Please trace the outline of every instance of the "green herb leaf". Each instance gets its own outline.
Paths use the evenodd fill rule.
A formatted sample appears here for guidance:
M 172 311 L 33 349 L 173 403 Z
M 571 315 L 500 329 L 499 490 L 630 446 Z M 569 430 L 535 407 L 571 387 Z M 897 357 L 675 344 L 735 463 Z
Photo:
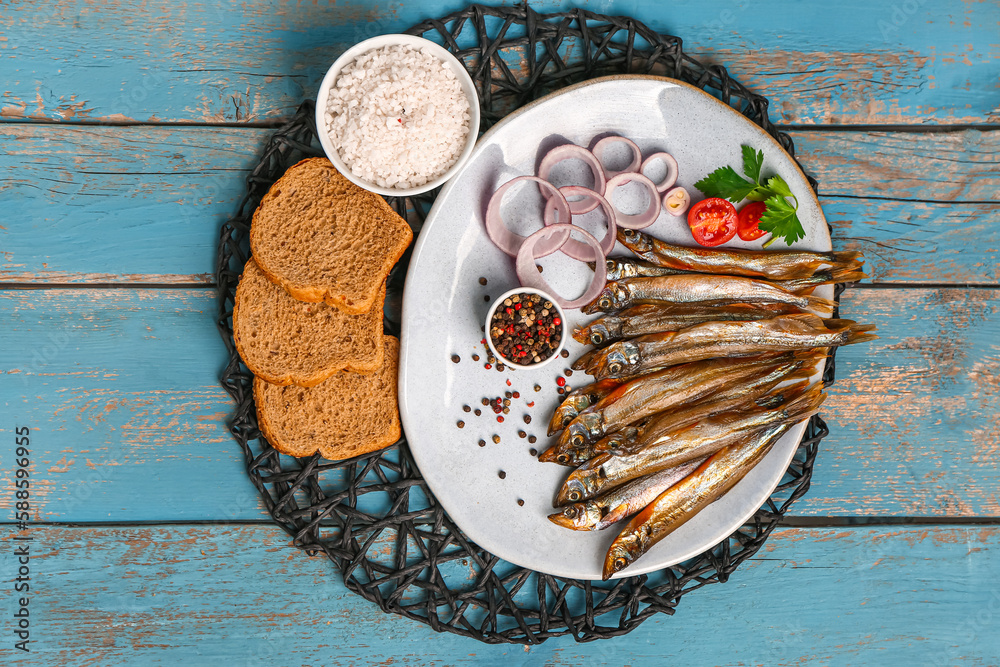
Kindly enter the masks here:
M 786 197 L 793 197 L 789 185 L 778 175 L 776 175 L 767 180 L 767 188 L 776 194 Z
M 727 199 L 733 202 L 738 202 L 742 200 L 751 192 L 757 188 L 757 184 L 746 180 L 737 174 L 732 167 L 726 166 L 715 170 L 703 179 L 695 183 L 695 187 L 708 197 L 717 197 Z
M 765 199 L 766 209 L 760 220 L 759 229 L 772 233 L 774 238 L 782 237 L 789 246 L 806 235 L 796 214 L 796 210 L 783 195 L 776 195 Z
M 761 168 L 763 161 L 763 151 L 756 151 L 751 147 L 747 145 L 741 145 L 743 157 L 743 170 L 745 175 L 751 180 L 755 182 L 759 182 Z

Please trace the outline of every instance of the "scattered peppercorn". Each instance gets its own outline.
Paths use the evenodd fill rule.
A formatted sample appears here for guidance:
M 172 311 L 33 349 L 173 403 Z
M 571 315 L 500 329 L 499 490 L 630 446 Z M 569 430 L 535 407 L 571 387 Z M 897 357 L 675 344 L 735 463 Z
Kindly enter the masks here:
M 486 278 L 484 277 L 480 277 L 479 280 L 479 284 L 484 286 L 487 285 L 488 282 Z
M 512 392 L 510 391 L 506 391 L 505 393 L 505 397 L 510 398 L 512 397 Z
M 455 354 L 454 353 L 451 357 L 451 361 L 454 363 L 459 363 L 461 359 L 459 355 Z
M 495 444 L 499 444 L 501 440 L 499 435 L 496 435 L 496 434 L 492 436 L 492 439 Z
M 572 376 L 573 372 L 571 369 L 565 369 L 564 371 L 564 375 L 567 377 Z
M 531 422 L 531 416 L 526 414 L 526 415 L 523 416 L 523 420 L 525 424 L 530 424 Z
M 510 380 L 508 378 L 506 381 L 507 386 L 511 386 L 512 384 Z M 509 397 L 509 392 L 508 395 Z
M 480 447 L 484 447 L 486 444 L 485 440 L 480 439 L 478 442 L 478 444 Z
M 503 414 L 507 414 L 510 412 L 510 408 L 508 407 L 504 407 L 502 411 L 503 411 Z
M 534 407 L 535 403 L 536 402 L 532 401 L 525 404 L 529 407 Z
M 538 454 L 537 449 L 533 448 L 532 447 L 529 451 L 529 454 L 532 456 L 537 456 Z M 530 442 L 531 442 L 530 438 L 529 441 Z
M 473 354 L 472 357 L 473 361 L 479 361 L 480 359 L 479 355 L 477 354 Z
M 490 296 L 488 295 L 484 295 L 484 301 L 488 302 L 489 300 L 490 302 Z
M 530 435 L 528 438 L 529 443 L 535 444 L 533 443 L 537 442 L 537 437 L 534 435 Z M 538 453 L 533 450 L 531 451 L 536 453 Z
M 510 405 L 511 403 L 511 399 L 507 398 L 503 400 L 503 405 L 506 407 Z
M 541 391 L 541 389 L 540 385 L 536 384 L 535 386 L 534 384 L 534 391 L 537 392 Z
M 558 387 L 557 389 L 557 393 L 560 395 L 564 395 L 565 393 L 565 389 L 562 387 Z
M 523 506 L 524 505 L 524 501 L 523 499 L 519 499 L 518 498 L 517 503 L 519 506 Z
M 488 398 L 485 397 L 481 399 L 482 405 L 485 406 L 489 405 L 489 401 L 490 402 Z
M 468 405 L 463 405 L 463 411 L 467 413 L 471 411 L 471 407 Z
M 498 423 L 502 423 L 504 422 L 504 418 L 502 415 L 498 415 L 497 418 L 496 417 Z
M 477 416 L 480 416 L 481 414 L 481 410 L 478 408 L 474 410 L 474 414 Z
M 525 431 L 521 430 L 518 431 L 518 436 L 521 438 L 525 438 L 527 435 Z
M 503 363 L 497 363 L 497 370 L 502 372 L 505 368 Z
M 540 266 L 536 266 L 540 274 L 541 273 L 543 272 L 543 267 L 539 265 Z
M 567 350 L 563 349 L 560 354 L 563 358 L 568 358 L 569 354 L 569 353 Z
M 465 424 L 465 422 L 460 420 L 457 423 L 458 428 L 464 428 Z
M 499 470 L 498 476 L 500 479 L 504 479 L 506 478 L 506 474 L 505 471 L 501 470 L 500 472 Z
M 556 382 L 557 385 L 561 387 L 565 386 L 566 382 L 566 380 L 562 377 L 557 377 Z
M 492 366 L 490 363 L 486 363 L 484 366 L 486 370 L 487 369 L 488 370 L 492 368 Z
M 520 395 L 518 391 L 513 391 L 512 394 L 513 398 L 515 398 L 515 399 L 520 397 Z

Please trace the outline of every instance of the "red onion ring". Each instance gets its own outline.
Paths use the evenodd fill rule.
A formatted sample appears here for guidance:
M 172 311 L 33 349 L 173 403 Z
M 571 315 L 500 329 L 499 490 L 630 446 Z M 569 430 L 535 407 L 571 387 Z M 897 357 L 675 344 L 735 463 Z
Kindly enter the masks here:
M 650 198 L 650 205 L 643 213 L 631 215 L 622 213 L 616 209 L 616 223 L 618 227 L 637 230 L 650 226 L 658 218 L 660 211 L 660 195 L 654 183 L 647 177 L 639 173 L 620 173 L 608 180 L 605 192 L 605 198 L 611 203 L 614 190 L 619 187 L 633 181 L 637 182 L 648 190 Z
M 603 208 L 607 223 L 607 232 L 601 241 L 601 249 L 605 256 L 611 253 L 616 243 L 617 227 L 615 220 L 616 212 L 612 205 L 602 196 L 596 192 L 581 186 L 564 186 L 558 190 L 567 197 L 580 195 L 594 200 L 594 206 L 586 208 L 589 211 L 595 209 L 599 206 Z M 571 258 L 586 262 L 596 261 L 593 253 L 587 244 L 568 238 L 559 250 Z M 558 222 L 555 218 L 555 206 L 551 200 L 546 205 L 544 212 L 543 219 L 546 226 L 552 226 Z M 570 202 L 570 211 L 573 212 L 571 205 L 575 202 Z
M 522 286 L 535 288 L 552 295 L 554 300 L 564 309 L 574 309 L 579 308 L 593 301 L 602 291 L 606 282 L 606 269 L 605 256 L 598 241 L 590 234 L 584 230 L 569 224 L 560 223 L 544 227 L 526 238 L 518 251 L 515 264 L 516 272 Z M 555 293 L 536 268 L 535 261 L 539 256 L 534 253 L 535 245 L 548 239 L 559 238 L 564 232 L 568 237 L 571 232 L 578 232 L 586 244 L 590 246 L 597 257 L 594 278 L 585 293 L 575 300 L 567 301 Z
M 651 163 L 658 159 L 662 160 L 666 167 L 666 176 L 655 186 L 658 192 L 663 193 L 669 189 L 675 184 L 678 173 L 678 166 L 676 160 L 669 154 L 665 152 L 658 152 L 649 156 L 643 161 L 639 171 L 644 175 L 647 168 Z
M 549 177 L 552 167 L 562 161 L 575 158 L 584 162 L 592 171 L 594 182 L 592 190 L 598 193 L 604 193 L 606 182 L 603 166 L 593 153 L 582 147 L 574 144 L 564 144 L 552 149 L 543 157 L 538 170 L 538 177 L 547 181 Z M 585 198 L 582 207 L 578 205 L 582 202 L 569 202 L 570 212 L 576 214 L 586 213 L 596 208 L 599 204 L 595 201 L 590 206 Z M 543 196 L 547 197 L 543 191 Z
M 634 173 L 639 170 L 641 159 L 641 152 L 638 146 L 632 141 L 624 137 L 618 136 L 608 136 L 598 141 L 594 146 L 592 151 L 596 158 L 601 162 L 605 175 L 609 180 L 618 174 L 627 173 Z M 632 161 L 624 170 L 618 171 L 612 171 L 603 166 L 602 156 L 605 149 L 615 143 L 623 143 L 629 147 L 633 155 Z
M 526 175 L 513 178 L 499 187 L 490 199 L 487 208 L 485 220 L 487 234 L 494 244 L 506 254 L 516 257 L 525 238 L 509 230 L 502 219 L 500 208 L 504 195 L 515 184 L 526 181 L 536 182 L 544 196 L 545 188 L 549 190 L 549 201 L 555 201 L 554 208 L 560 215 L 560 219 L 569 220 L 571 215 L 569 204 L 561 192 L 553 185 L 541 178 Z M 553 237 L 546 237 L 548 241 L 539 247 L 537 257 L 542 257 L 556 252 L 569 237 L 569 234 Z
M 686 213 L 690 205 L 690 195 L 684 187 L 677 187 L 667 191 L 663 198 L 663 208 L 670 214 L 674 216 L 681 216 Z M 675 207 L 671 205 L 671 200 L 677 201 L 678 205 Z

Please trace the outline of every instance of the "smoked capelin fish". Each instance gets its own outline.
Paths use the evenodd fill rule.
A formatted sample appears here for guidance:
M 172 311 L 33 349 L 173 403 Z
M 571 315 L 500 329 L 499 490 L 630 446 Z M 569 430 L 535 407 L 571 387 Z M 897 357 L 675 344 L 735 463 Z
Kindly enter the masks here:
M 784 388 L 767 396 L 780 382 L 806 380 L 814 374 L 816 364 L 827 355 L 819 350 L 781 357 L 791 363 L 778 364 L 771 372 L 762 372 L 740 383 L 728 384 L 718 391 L 682 409 L 659 413 L 635 425 L 617 426 L 609 434 L 597 441 L 588 440 L 579 445 L 566 444 L 560 447 L 558 443 L 540 455 L 539 460 L 575 467 L 603 453 L 631 451 L 647 429 L 668 424 L 681 427 L 717 413 L 747 407 L 767 408 L 772 407 L 784 399 L 783 393 L 802 388 L 802 384 Z
M 791 424 L 773 424 L 753 434 L 744 442 L 726 447 L 710 457 L 693 472 L 666 490 L 644 509 L 633 517 L 612 544 L 605 558 L 601 579 L 606 580 L 630 565 L 654 545 L 683 525 L 700 511 L 719 498 L 736 484 L 765 457 L 777 440 L 790 428 Z
M 818 382 L 777 408 L 747 412 L 734 411 L 719 414 L 683 428 L 656 434 L 634 453 L 621 455 L 603 454 L 587 462 L 571 473 L 557 494 L 555 506 L 584 501 L 602 494 L 615 487 L 644 475 L 673 467 L 692 460 L 710 455 L 725 447 L 743 442 L 754 433 L 773 424 L 790 424 L 806 419 L 816 412 L 825 397 Z
M 666 331 L 679 331 L 694 325 L 715 321 L 753 321 L 771 318 L 779 314 L 791 314 L 804 312 L 794 306 L 770 305 L 756 306 L 740 304 L 725 305 L 708 308 L 701 306 L 678 306 L 666 304 L 641 304 L 616 313 L 600 317 L 582 328 L 574 330 L 573 337 L 579 342 L 600 348 L 619 340 Z
M 663 492 L 684 478 L 701 464 L 703 460 L 695 460 L 676 467 L 646 476 L 615 489 L 597 498 L 567 506 L 560 512 L 549 515 L 549 520 L 558 525 L 575 530 L 602 530 L 638 512 Z
M 640 277 L 608 282 L 595 300 L 583 308 L 584 313 L 610 312 L 641 304 L 695 304 L 712 305 L 737 303 L 754 304 L 777 304 L 822 313 L 832 312 L 834 305 L 831 301 L 808 295 L 798 295 L 765 280 L 738 276 L 705 276 L 693 274 L 656 277 Z
M 802 362 L 787 356 L 777 358 L 769 357 L 758 359 L 716 359 L 677 366 L 646 375 L 624 384 L 573 419 L 561 433 L 554 449 L 550 449 L 538 458 L 543 461 L 556 460 L 548 457 L 550 452 L 558 453 L 598 440 L 614 430 L 666 410 L 676 408 L 726 387 L 768 374 L 785 366 L 787 374 L 800 367 Z
M 637 230 L 619 228 L 617 235 L 617 240 L 642 259 L 657 266 L 673 269 L 706 273 L 768 278 L 772 280 L 784 280 L 808 277 L 821 268 L 828 267 L 832 269 L 845 268 L 851 270 L 859 269 L 864 261 L 860 252 L 849 251 L 827 252 L 812 252 L 792 250 L 782 251 L 760 251 L 696 248 L 681 247 L 666 243 Z
M 824 320 L 812 314 L 779 315 L 771 319 L 752 322 L 710 322 L 690 327 L 679 332 L 665 332 L 617 342 L 598 351 L 589 358 L 586 372 L 599 380 L 627 378 L 678 364 L 723 357 L 740 357 L 777 352 L 849 345 L 876 339 L 876 335 L 869 333 L 875 325 L 859 325 L 850 320 L 830 319 Z

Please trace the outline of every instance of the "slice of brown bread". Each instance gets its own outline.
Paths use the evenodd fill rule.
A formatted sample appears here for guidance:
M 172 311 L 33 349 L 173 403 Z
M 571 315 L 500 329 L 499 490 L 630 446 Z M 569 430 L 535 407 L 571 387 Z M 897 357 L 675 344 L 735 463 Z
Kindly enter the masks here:
M 399 340 L 387 334 L 384 338 L 384 362 L 379 372 L 363 375 L 342 371 L 313 387 L 277 386 L 256 378 L 254 382 L 254 393 L 260 430 L 271 444 L 281 452 L 295 456 L 307 456 L 319 451 L 326 459 L 339 460 L 371 452 L 394 443 L 400 438 L 401 430 L 397 399 L 397 377 Z
M 249 259 L 236 291 L 233 315 L 233 334 L 238 352 L 250 370 L 257 376 L 272 384 L 314 386 L 340 370 L 346 369 L 360 373 L 372 372 L 382 367 L 383 351 L 382 311 L 385 293 L 384 284 L 370 311 L 359 315 L 348 314 L 325 303 L 308 303 L 296 300 L 281 288 L 268 280 L 254 260 Z
M 350 313 L 364 313 L 370 310 L 391 268 L 399 259 L 412 239 L 412 232 L 407 224 L 382 198 L 355 185 L 341 175 L 326 158 L 311 158 L 295 164 L 270 188 L 253 215 L 250 237 L 252 253 L 263 272 L 297 299 L 309 302 L 322 301 Z

